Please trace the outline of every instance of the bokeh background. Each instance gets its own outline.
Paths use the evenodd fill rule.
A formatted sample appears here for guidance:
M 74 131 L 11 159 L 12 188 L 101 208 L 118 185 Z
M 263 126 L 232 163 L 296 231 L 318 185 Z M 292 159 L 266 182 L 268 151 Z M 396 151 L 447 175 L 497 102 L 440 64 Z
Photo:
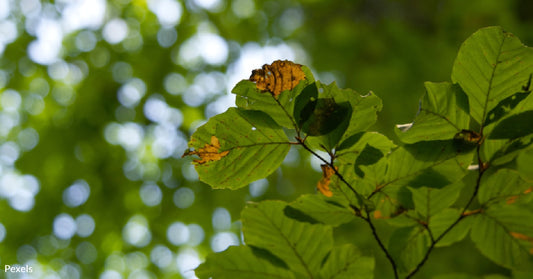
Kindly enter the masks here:
M 424 81 L 448 81 L 455 55 L 462 41 L 479 28 L 498 24 L 533 46 L 533 0 L 452 0 L 446 1 L 402 0 L 267 0 L 0 0 L 0 266 L 16 264 L 33 266 L 33 274 L 0 274 L 7 278 L 195 278 L 193 270 L 208 254 L 241 243 L 239 215 L 246 202 L 273 199 L 291 200 L 303 193 L 313 193 L 320 175 L 318 163 L 299 149 L 292 150 L 280 169 L 268 178 L 236 191 L 214 190 L 199 181 L 189 158 L 181 159 L 191 133 L 208 118 L 225 110 L 235 102 L 230 90 L 239 80 L 248 78 L 251 70 L 277 59 L 287 59 L 310 66 L 318 79 L 354 89 L 363 94 L 371 90 L 383 99 L 384 108 L 374 129 L 392 137 L 393 124 L 410 122 L 416 112 Z M 453 272 L 465 272 L 476 275 L 496 274 L 511 275 L 510 271 L 497 267 L 479 254 L 468 239 L 455 245 L 435 251 L 418 278 Z M 336 230 L 336 243 L 353 242 L 366 254 L 376 256 L 376 278 L 390 277 L 390 267 L 364 224 L 355 222 Z M 380 231 L 385 239 L 389 232 Z

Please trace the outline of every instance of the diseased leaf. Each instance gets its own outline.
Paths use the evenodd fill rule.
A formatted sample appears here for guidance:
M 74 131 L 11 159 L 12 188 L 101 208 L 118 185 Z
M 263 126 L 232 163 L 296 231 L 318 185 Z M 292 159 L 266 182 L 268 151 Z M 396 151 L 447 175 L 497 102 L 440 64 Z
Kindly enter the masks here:
M 470 234 L 471 238 L 481 252 L 487 257 L 498 264 L 508 268 L 533 271 L 533 243 L 523 238 L 533 237 L 533 213 L 525 208 L 512 205 L 506 205 L 492 206 L 480 214 L 473 215 L 474 220 Z
M 322 177 L 318 183 L 317 184 L 317 188 L 324 196 L 328 197 L 332 197 L 333 195 L 332 191 L 330 190 L 329 186 L 331 179 L 331 177 L 335 174 L 335 170 L 331 167 L 329 165 L 323 164 L 322 163 L 321 168 L 323 173 Z
M 196 151 L 189 151 L 184 155 L 199 155 L 201 158 L 195 166 L 201 180 L 215 188 L 224 188 L 235 189 L 245 186 L 254 181 L 265 177 L 277 169 L 284 159 L 290 148 L 290 144 L 282 129 L 265 113 L 258 111 L 248 111 L 230 107 L 226 112 L 212 118 L 192 135 L 189 145 Z
M 257 110 L 262 111 L 269 115 L 276 123 L 283 127 L 294 129 L 296 124 L 293 114 L 297 96 L 310 84 L 314 83 L 314 79 L 310 70 L 305 66 L 300 66 L 305 75 L 305 79 L 299 82 L 295 87 L 276 96 L 272 94 L 261 93 L 262 91 L 257 88 L 256 84 L 249 80 L 242 80 L 232 89 L 232 93 L 236 94 L 236 103 L 237 107 L 248 110 Z
M 320 278 L 325 279 L 369 279 L 373 278 L 374 260 L 373 258 L 361 256 L 358 250 L 352 244 L 346 244 L 339 247 L 335 247 L 331 252 L 320 272 Z
M 533 67 L 533 49 L 523 45 L 518 38 L 499 27 L 487 27 L 476 32 L 463 43 L 455 60 L 452 72 L 452 81 L 460 85 L 468 97 L 471 116 L 484 127 L 488 115 L 501 101 L 521 90 L 523 85 L 527 83 Z
M 411 125 L 404 125 L 403 128 L 398 127 L 395 131 L 402 142 L 407 143 L 414 143 L 419 141 L 442 140 L 452 139 L 458 132 L 469 127 L 469 122 L 470 118 L 469 113 L 468 100 L 465 94 L 458 85 L 453 85 L 447 82 L 437 83 L 425 82 L 426 92 L 421 101 L 421 106 L 415 119 Z
M 253 70 L 249 80 L 256 83 L 256 87 L 263 92 L 269 92 L 276 98 L 284 91 L 291 90 L 297 86 L 299 82 L 305 79 L 305 74 L 302 69 L 302 65 L 286 60 L 285 61 L 277 60 L 270 65 L 266 64 L 262 66 L 262 69 Z
M 248 204 L 242 213 L 244 242 L 249 245 L 268 250 L 274 255 L 284 261 L 290 269 L 299 274 L 297 276 L 308 278 L 317 278 L 323 261 L 333 247 L 333 242 L 332 227 L 317 224 L 313 225 L 306 222 L 299 222 L 286 216 L 284 210 L 288 204 L 280 201 L 264 201 L 266 202 Z
M 207 258 L 205 262 L 195 269 L 195 273 L 198 278 L 203 279 L 213 278 L 214 279 L 247 279 L 251 278 L 264 279 L 271 279 L 278 278 L 291 279 L 295 278 L 294 274 L 289 270 L 274 265 L 266 259 L 257 256 L 249 246 L 231 246 L 225 251 L 218 253 L 210 254 Z
M 201 148 L 196 151 L 191 151 L 185 152 L 184 156 L 198 155 L 201 158 L 193 161 L 198 164 L 202 164 L 213 161 L 217 161 L 228 154 L 229 150 L 224 151 L 220 151 L 220 147 L 219 140 L 215 135 L 211 136 L 211 140 L 210 144 L 205 144 L 204 148 Z
M 303 195 L 289 205 L 304 212 L 316 220 L 322 223 L 334 226 L 337 226 L 352 221 L 355 217 L 355 213 L 353 209 L 349 207 L 345 199 L 341 197 L 337 198 L 329 198 L 319 195 Z

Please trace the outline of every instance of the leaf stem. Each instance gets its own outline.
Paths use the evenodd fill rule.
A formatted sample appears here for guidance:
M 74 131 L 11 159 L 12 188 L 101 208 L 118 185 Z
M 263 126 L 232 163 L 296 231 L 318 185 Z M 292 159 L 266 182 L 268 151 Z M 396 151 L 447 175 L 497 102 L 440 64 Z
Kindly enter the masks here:
M 299 128 L 297 124 L 294 119 L 285 108 L 274 95 L 271 95 L 272 97 L 278 105 L 284 112 L 289 119 L 290 119 L 297 134 L 297 137 L 300 137 L 300 133 L 301 133 Z

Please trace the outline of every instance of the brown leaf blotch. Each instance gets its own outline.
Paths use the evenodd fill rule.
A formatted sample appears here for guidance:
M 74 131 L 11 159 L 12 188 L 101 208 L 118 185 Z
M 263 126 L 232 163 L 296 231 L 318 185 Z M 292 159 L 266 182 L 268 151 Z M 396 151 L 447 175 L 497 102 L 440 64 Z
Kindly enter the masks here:
M 321 179 L 317 184 L 317 188 L 324 196 L 328 197 L 332 197 L 333 195 L 332 191 L 330 190 L 329 186 L 331 179 L 331 175 L 335 174 L 335 170 L 328 165 L 323 164 L 321 166 L 323 174 L 323 175 Z
M 301 67 L 303 66 L 287 60 L 282 61 L 280 60 L 276 60 L 270 65 L 266 64 L 261 67 L 263 68 L 253 70 L 249 80 L 256 83 L 256 88 L 264 92 L 270 92 L 275 98 L 282 92 L 286 90 L 291 90 L 299 84 L 299 82 L 305 79 L 305 75 Z
M 204 147 L 199 149 L 195 151 L 189 151 L 184 154 L 184 156 L 195 155 L 200 156 L 200 159 L 195 159 L 193 163 L 202 164 L 213 161 L 218 161 L 229 153 L 229 150 L 224 151 L 220 152 L 220 144 L 218 138 L 215 136 L 211 136 L 211 140 L 210 145 L 206 143 Z

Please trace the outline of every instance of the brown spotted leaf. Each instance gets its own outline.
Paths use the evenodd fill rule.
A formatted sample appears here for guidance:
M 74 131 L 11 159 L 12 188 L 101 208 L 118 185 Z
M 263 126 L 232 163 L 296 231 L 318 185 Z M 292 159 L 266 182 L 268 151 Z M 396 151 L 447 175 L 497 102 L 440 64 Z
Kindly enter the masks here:
M 332 197 L 333 195 L 332 191 L 330 190 L 329 185 L 331 181 L 331 177 L 335 174 L 335 170 L 331 167 L 329 165 L 323 164 L 321 166 L 323 174 L 322 178 L 321 179 L 317 184 L 317 188 L 324 196 L 328 197 Z
M 291 90 L 297 86 L 299 82 L 305 79 L 305 74 L 302 69 L 302 65 L 286 60 L 285 61 L 277 60 L 270 65 L 266 64 L 260 69 L 253 70 L 249 80 L 256 83 L 256 88 L 264 92 L 269 92 L 276 97 L 282 92 L 286 90 Z
M 244 110 L 236 108 L 230 108 L 225 112 L 213 117 L 193 134 L 188 146 L 196 151 L 187 151 L 184 155 L 196 155 L 200 157 L 194 164 L 200 180 L 210 185 L 214 188 L 224 188 L 235 189 L 243 187 L 256 180 L 265 178 L 279 167 L 289 150 L 291 145 L 281 127 L 274 122 L 266 113 L 260 111 Z
M 530 270 L 533 265 L 533 233 L 533 213 L 528 208 L 512 204 L 510 205 L 504 203 L 491 206 L 479 214 L 476 214 L 468 218 L 473 218 L 473 224 L 469 235 L 482 254 L 496 263 L 505 267 L 523 271 Z
M 201 148 L 195 151 L 189 151 L 184 154 L 184 156 L 197 155 L 201 158 L 193 161 L 198 164 L 202 164 L 213 161 L 217 161 L 228 154 L 229 150 L 224 151 L 220 151 L 220 145 L 219 141 L 217 137 L 213 135 L 211 138 L 210 144 L 205 144 L 204 148 Z

